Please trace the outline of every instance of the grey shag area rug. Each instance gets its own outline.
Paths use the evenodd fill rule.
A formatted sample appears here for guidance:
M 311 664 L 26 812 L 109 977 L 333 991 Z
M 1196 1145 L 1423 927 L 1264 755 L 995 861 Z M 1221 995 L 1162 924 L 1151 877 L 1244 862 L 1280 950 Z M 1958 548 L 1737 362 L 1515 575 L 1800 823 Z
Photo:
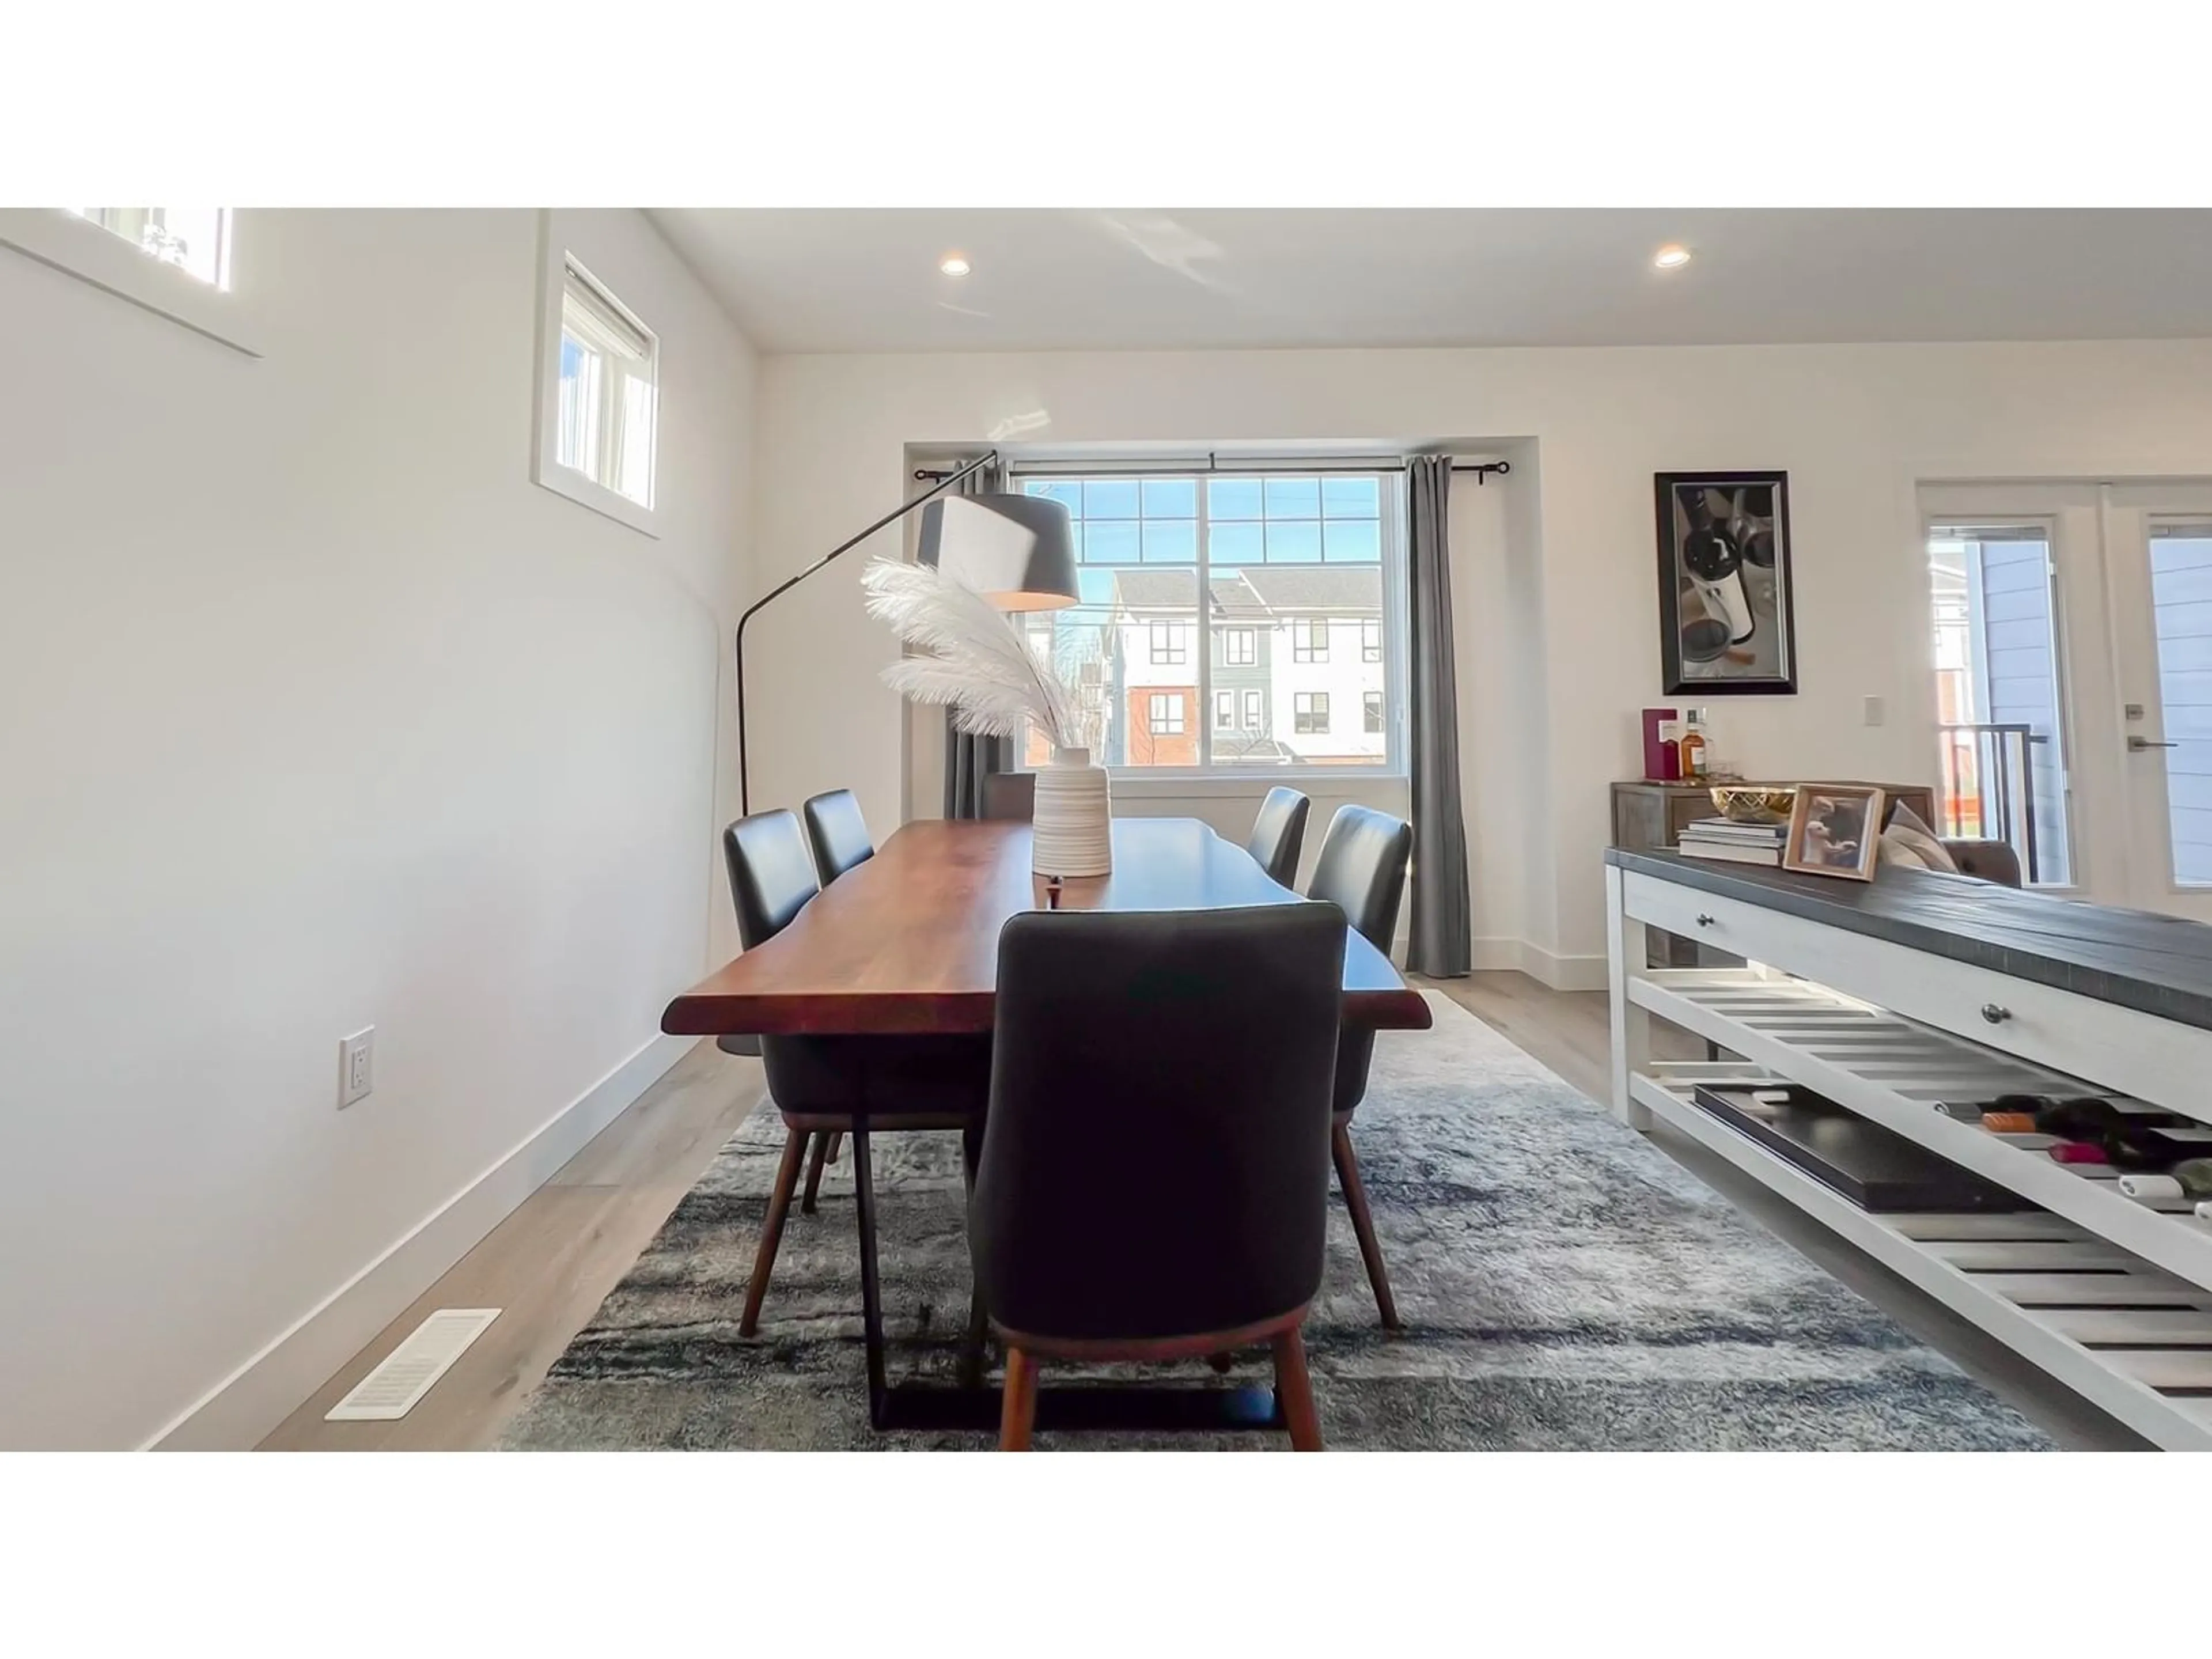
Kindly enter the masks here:
M 1333 1193 L 1326 1285 L 1305 1328 L 1323 1431 L 1335 1449 L 2048 1449 L 2051 1443 L 2028 1421 L 1455 1003 L 1431 993 L 1437 1024 L 1429 1033 L 1382 1033 L 1353 1136 L 1406 1330 L 1394 1338 L 1381 1331 L 1347 1217 Z M 784 1133 L 763 1102 L 559 1360 L 501 1439 L 502 1449 L 915 1449 L 988 1445 L 982 1435 L 877 1435 L 866 1424 L 850 1157 L 828 1172 L 817 1215 L 792 1211 L 756 1340 L 736 1334 L 744 1292 Z M 893 1376 L 951 1376 L 970 1293 L 957 1136 L 908 1133 L 877 1139 L 880 1248 Z M 1097 1435 L 1038 1436 L 1042 1446 L 1280 1449 L 1279 1433 L 1135 1439 Z M 1194 1364 L 1152 1369 L 1211 1387 L 1220 1381 Z M 1047 1368 L 1047 1381 L 1109 1380 L 1105 1371 Z M 1238 1375 L 1264 1380 L 1267 1358 L 1241 1358 Z

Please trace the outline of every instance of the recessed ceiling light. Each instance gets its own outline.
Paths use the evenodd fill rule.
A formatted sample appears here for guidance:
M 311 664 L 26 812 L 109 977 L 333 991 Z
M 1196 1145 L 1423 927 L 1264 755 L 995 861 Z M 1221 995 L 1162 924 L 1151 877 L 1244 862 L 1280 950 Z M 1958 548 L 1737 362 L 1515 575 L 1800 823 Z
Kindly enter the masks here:
M 1690 250 L 1680 245 L 1669 244 L 1660 248 L 1652 258 L 1655 267 L 1662 270 L 1677 269 L 1688 264 L 1692 257 Z
M 958 277 L 969 275 L 972 267 L 965 258 L 957 254 L 950 254 L 940 261 L 939 269 L 942 273 L 950 276 Z

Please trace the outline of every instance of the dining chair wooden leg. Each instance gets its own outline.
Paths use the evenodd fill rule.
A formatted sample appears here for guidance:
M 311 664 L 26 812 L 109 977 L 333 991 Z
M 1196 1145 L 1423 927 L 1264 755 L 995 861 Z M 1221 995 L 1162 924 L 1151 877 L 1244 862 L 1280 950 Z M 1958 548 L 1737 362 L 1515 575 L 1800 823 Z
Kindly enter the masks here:
M 827 1157 L 827 1161 L 832 1164 L 839 1162 L 844 1139 L 843 1132 L 832 1132 L 830 1138 Z
M 794 1128 L 787 1130 L 787 1139 L 759 1243 L 739 1328 L 739 1335 L 749 1338 L 757 1334 L 759 1316 L 808 1137 L 806 1132 Z
M 1000 1449 L 1003 1451 L 1030 1451 L 1036 1401 L 1037 1362 L 1034 1356 L 1016 1346 L 1008 1346 L 1003 1391 Z
M 1393 1331 L 1401 1328 L 1385 1266 L 1371 1218 L 1346 1124 L 1340 1124 L 1333 1128 L 1331 1140 L 1333 1158 L 1383 1327 Z
M 1294 1450 L 1319 1452 L 1324 1449 L 1300 1329 L 1293 1328 L 1273 1338 L 1277 1395 L 1286 1421 Z
M 830 1144 L 831 1132 L 823 1131 L 813 1135 L 813 1149 L 807 1172 L 801 1206 L 803 1213 L 816 1214 L 818 1188 Z

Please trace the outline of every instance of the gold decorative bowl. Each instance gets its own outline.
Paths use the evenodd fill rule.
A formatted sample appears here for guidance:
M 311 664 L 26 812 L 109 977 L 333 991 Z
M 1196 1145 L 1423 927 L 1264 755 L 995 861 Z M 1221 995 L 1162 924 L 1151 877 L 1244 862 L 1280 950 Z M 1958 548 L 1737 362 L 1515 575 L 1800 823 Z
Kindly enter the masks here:
M 1709 791 L 1715 807 L 1723 817 L 1736 822 L 1754 823 L 1776 822 L 1787 817 L 1793 805 L 1796 791 L 1794 787 L 1751 785 L 1716 785 Z

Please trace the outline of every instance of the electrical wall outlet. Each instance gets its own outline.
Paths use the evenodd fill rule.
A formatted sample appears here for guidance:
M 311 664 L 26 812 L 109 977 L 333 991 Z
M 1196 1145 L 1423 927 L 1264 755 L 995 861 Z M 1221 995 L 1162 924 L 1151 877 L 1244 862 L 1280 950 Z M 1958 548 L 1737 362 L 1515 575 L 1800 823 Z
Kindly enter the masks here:
M 1883 697 L 1877 695 L 1867 695 L 1863 697 L 1863 724 L 1869 727 L 1881 726 L 1885 722 L 1885 708 Z
M 373 1026 L 342 1039 L 339 1100 L 340 1109 L 359 1102 L 373 1091 L 373 1049 L 374 1030 Z

